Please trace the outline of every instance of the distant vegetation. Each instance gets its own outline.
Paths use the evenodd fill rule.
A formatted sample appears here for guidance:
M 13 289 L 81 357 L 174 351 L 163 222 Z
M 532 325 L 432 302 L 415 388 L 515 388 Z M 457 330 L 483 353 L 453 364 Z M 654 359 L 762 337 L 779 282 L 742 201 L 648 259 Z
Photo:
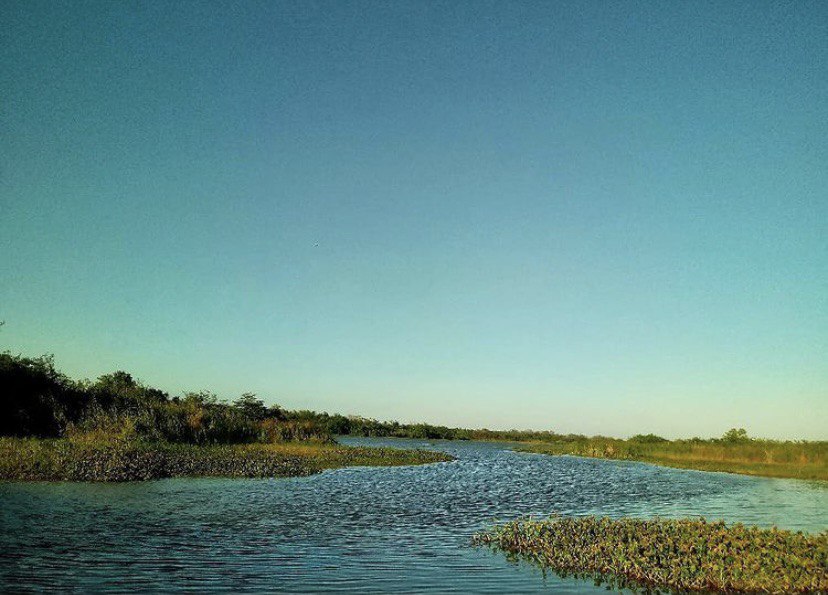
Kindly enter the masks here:
M 780 441 L 753 439 L 749 437 L 744 429 L 731 429 L 718 439 L 707 439 L 667 440 L 651 434 L 635 436 L 626 440 L 603 437 L 561 436 L 549 441 L 521 446 L 519 450 L 552 455 L 570 455 L 601 458 L 642 461 L 668 466 L 709 471 L 719 471 L 762 476 L 828 480 L 828 442 Z
M 127 372 L 117 371 L 92 381 L 71 379 L 56 369 L 52 357 L 29 358 L 0 352 L 0 436 L 27 438 L 61 438 L 93 444 L 143 442 L 196 445 L 278 444 L 297 441 L 333 444 L 335 435 L 458 440 L 498 440 L 530 443 L 520 449 L 549 455 L 570 455 L 643 461 L 676 467 L 806 479 L 828 479 L 828 442 L 769 441 L 749 438 L 744 429 L 732 429 L 719 439 L 668 440 L 654 434 L 638 435 L 626 440 L 538 431 L 467 429 L 425 424 L 407 424 L 305 410 L 291 411 L 276 405 L 268 405 L 249 392 L 228 403 L 208 391 L 192 392 L 172 397 L 162 390 L 144 385 Z
M 524 442 L 529 441 L 546 441 L 555 440 L 559 435 L 549 431 L 472 429 L 451 427 L 422 423 L 406 424 L 395 421 L 383 421 L 357 416 L 347 416 L 303 410 L 287 412 L 291 419 L 311 423 L 333 435 L 345 435 L 367 437 L 384 437 L 441 440 L 476 440 Z
M 268 443 L 298 440 L 328 442 L 336 435 L 433 439 L 526 440 L 553 440 L 557 435 L 551 432 L 476 430 L 452 428 L 427 424 L 406 424 L 304 410 L 288 411 L 277 405 L 267 406 L 253 394 L 244 394 L 232 402 L 222 402 L 211 392 L 191 392 L 172 397 L 162 390 L 144 385 L 127 372 L 119 371 L 101 376 L 95 381 L 73 380 L 57 370 L 50 355 L 32 359 L 3 352 L 0 356 L 0 385 L 5 396 L 0 401 L 0 435 L 10 436 L 51 438 L 79 434 L 107 437 L 134 437 L 178 443 L 197 444 Z
M 766 529 L 699 520 L 656 520 L 554 517 L 544 521 L 518 520 L 496 527 L 492 531 L 475 536 L 475 543 L 493 547 L 563 575 L 572 574 L 582 578 L 590 577 L 612 589 L 641 586 L 683 592 L 692 591 L 734 593 L 828 593 L 828 532 L 812 535 L 775 529 Z

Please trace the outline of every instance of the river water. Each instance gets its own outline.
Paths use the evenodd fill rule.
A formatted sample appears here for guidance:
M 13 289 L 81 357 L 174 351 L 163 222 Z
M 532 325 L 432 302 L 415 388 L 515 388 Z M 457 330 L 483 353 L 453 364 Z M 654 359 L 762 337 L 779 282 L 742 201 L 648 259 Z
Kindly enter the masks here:
M 195 591 L 413 593 L 606 593 L 588 581 L 545 576 L 528 564 L 509 562 L 503 555 L 469 546 L 471 535 L 495 522 L 529 514 L 543 516 L 550 514 L 667 517 L 696 516 L 815 532 L 828 528 L 828 484 L 668 469 L 644 464 L 515 453 L 504 444 L 348 438 L 343 443 L 439 449 L 455 455 L 457 461 L 414 467 L 340 469 L 303 479 L 176 479 L 124 484 L 60 483 L 0 483 L 0 592 L 57 589 L 64 591 Z

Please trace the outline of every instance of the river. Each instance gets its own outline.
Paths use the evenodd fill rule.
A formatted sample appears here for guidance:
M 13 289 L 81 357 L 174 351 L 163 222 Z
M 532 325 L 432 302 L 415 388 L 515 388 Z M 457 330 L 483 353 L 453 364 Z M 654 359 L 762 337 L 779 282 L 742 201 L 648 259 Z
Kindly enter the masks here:
M 545 575 L 528 564 L 509 562 L 504 555 L 470 546 L 471 535 L 495 522 L 529 514 L 543 517 L 549 514 L 666 517 L 696 516 L 807 531 L 828 529 L 828 484 L 671 469 L 637 463 L 516 453 L 504 444 L 469 442 L 344 438 L 346 444 L 430 448 L 452 453 L 457 461 L 414 467 L 340 469 L 301 479 L 177 479 L 121 484 L 0 482 L 0 592 L 54 589 L 65 591 L 193 591 L 413 593 L 606 593 L 588 581 Z

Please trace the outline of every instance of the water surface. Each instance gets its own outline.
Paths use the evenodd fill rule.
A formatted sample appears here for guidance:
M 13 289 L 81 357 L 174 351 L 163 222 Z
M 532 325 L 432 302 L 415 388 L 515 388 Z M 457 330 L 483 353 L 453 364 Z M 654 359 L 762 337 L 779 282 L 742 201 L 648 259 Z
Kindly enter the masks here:
M 62 483 L 0 483 L 0 592 L 52 589 L 83 591 L 244 591 L 319 592 L 606 593 L 589 582 L 543 575 L 529 565 L 510 563 L 504 556 L 469 546 L 471 535 L 494 522 L 528 514 L 544 516 L 552 512 L 574 515 L 595 514 L 615 516 L 696 516 L 811 531 L 828 529 L 828 483 L 759 478 L 663 468 L 645 464 L 515 453 L 503 444 L 370 439 L 342 439 L 349 444 L 430 448 L 452 453 L 458 461 L 413 467 L 342 469 L 297 479 L 174 479 L 124 484 Z

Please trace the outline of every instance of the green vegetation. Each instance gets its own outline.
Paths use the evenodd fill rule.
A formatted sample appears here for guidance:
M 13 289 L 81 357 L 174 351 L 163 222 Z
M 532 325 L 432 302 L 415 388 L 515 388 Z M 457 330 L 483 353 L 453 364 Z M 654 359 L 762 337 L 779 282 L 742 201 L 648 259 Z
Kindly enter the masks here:
M 515 442 L 552 440 L 558 435 L 549 431 L 472 429 L 464 428 L 454 428 L 423 423 L 405 424 L 395 421 L 383 421 L 357 416 L 345 416 L 338 414 L 321 413 L 305 410 L 287 412 L 291 419 L 300 420 L 311 424 L 328 432 L 332 435 L 345 435 L 367 437 L 384 437 L 441 440 L 511 441 Z
M 328 443 L 334 435 L 456 440 L 507 440 L 511 441 L 552 440 L 558 436 L 551 432 L 451 428 L 422 423 L 410 424 L 305 410 L 289 411 L 277 405 L 268 407 L 253 395 L 247 392 L 231 403 L 222 402 L 211 392 L 191 392 L 173 398 L 163 391 L 140 383 L 127 372 L 119 371 L 101 376 L 95 381 L 75 381 L 57 370 L 51 357 L 28 358 L 0 352 L 0 383 L 5 395 L 0 401 L 0 436 L 19 436 L 58 437 L 80 432 L 116 433 L 126 429 L 143 438 L 190 444 L 215 444 L 314 440 Z
M 212 392 L 190 392 L 173 398 L 163 391 L 144 385 L 122 370 L 91 380 L 74 381 L 57 370 L 51 357 L 27 358 L 0 352 L 0 436 L 52 438 L 85 437 L 86 442 L 141 441 L 152 443 L 201 445 L 276 444 L 298 441 L 332 444 L 334 435 L 460 440 L 494 440 L 530 442 L 520 450 L 553 455 L 571 455 L 643 461 L 682 468 L 807 479 L 828 479 L 828 442 L 786 442 L 751 439 L 743 429 L 732 429 L 719 439 L 668 440 L 652 434 L 634 436 L 627 440 L 550 432 L 453 428 L 426 424 L 407 424 L 304 410 L 288 411 L 277 405 L 268 406 L 248 392 L 231 402 L 222 402 Z
M 476 535 L 473 541 L 479 545 L 487 545 L 561 574 L 594 578 L 597 584 L 607 583 L 609 588 L 638 587 L 671 589 L 675 592 L 697 591 L 767 593 L 828 593 L 828 532 L 812 535 L 774 529 L 766 529 L 699 520 L 653 520 L 553 517 L 544 521 L 519 520 L 498 526 L 489 532 Z
M 331 441 L 330 434 L 311 420 L 297 419 L 277 406 L 267 407 L 251 393 L 243 394 L 233 403 L 222 402 L 211 392 L 192 392 L 173 398 L 161 390 L 143 385 L 126 372 L 119 371 L 101 376 L 94 382 L 72 380 L 57 370 L 51 357 L 27 358 L 3 353 L 0 357 L 0 383 L 4 396 L 0 401 L 0 435 L 24 437 L 57 437 L 84 433 L 104 436 L 129 434 L 143 439 L 192 444 L 221 444 L 304 440 Z
M 268 407 L 253 395 L 247 392 L 231 403 L 222 402 L 211 392 L 191 392 L 173 398 L 163 391 L 140 383 L 127 372 L 119 371 L 101 376 L 95 381 L 75 381 L 57 370 L 51 357 L 28 358 L 0 352 L 0 385 L 5 396 L 0 401 L 0 436 L 36 437 L 57 437 L 80 433 L 96 433 L 105 435 L 127 432 L 146 439 L 191 444 L 218 444 L 312 440 L 329 443 L 334 435 L 431 439 L 528 440 L 549 440 L 557 436 L 550 432 L 474 430 L 424 424 L 406 424 L 304 410 L 290 411 L 275 405 Z
M 335 444 L 328 429 L 310 418 L 289 413 L 277 406 L 267 407 L 252 394 L 244 394 L 232 403 L 220 402 L 213 393 L 199 392 L 171 398 L 163 391 L 143 385 L 126 372 L 119 371 L 91 381 L 73 381 L 55 369 L 51 357 L 27 358 L 0 353 L 0 395 L 0 442 L 0 479 L 120 481 L 185 476 L 272 477 L 306 475 L 326 469 L 352 465 L 396 465 L 426 463 L 451 460 L 449 455 L 423 451 L 345 447 Z
M 215 476 L 230 477 L 272 477 L 305 476 L 329 469 L 347 466 L 388 466 L 422 464 L 451 460 L 451 456 L 430 451 L 383 448 L 357 448 L 315 443 L 198 445 L 137 441 L 111 441 L 104 443 L 82 439 L 60 439 L 0 438 L 0 479 L 20 480 L 127 481 L 179 477 Z
M 550 455 L 567 455 L 639 461 L 674 467 L 711 471 L 720 471 L 752 475 L 805 479 L 828 480 L 828 442 L 802 442 L 750 439 L 744 429 L 732 429 L 719 439 L 668 440 L 654 435 L 635 436 L 627 440 L 602 437 L 561 436 L 553 440 L 520 446 L 519 450 Z

